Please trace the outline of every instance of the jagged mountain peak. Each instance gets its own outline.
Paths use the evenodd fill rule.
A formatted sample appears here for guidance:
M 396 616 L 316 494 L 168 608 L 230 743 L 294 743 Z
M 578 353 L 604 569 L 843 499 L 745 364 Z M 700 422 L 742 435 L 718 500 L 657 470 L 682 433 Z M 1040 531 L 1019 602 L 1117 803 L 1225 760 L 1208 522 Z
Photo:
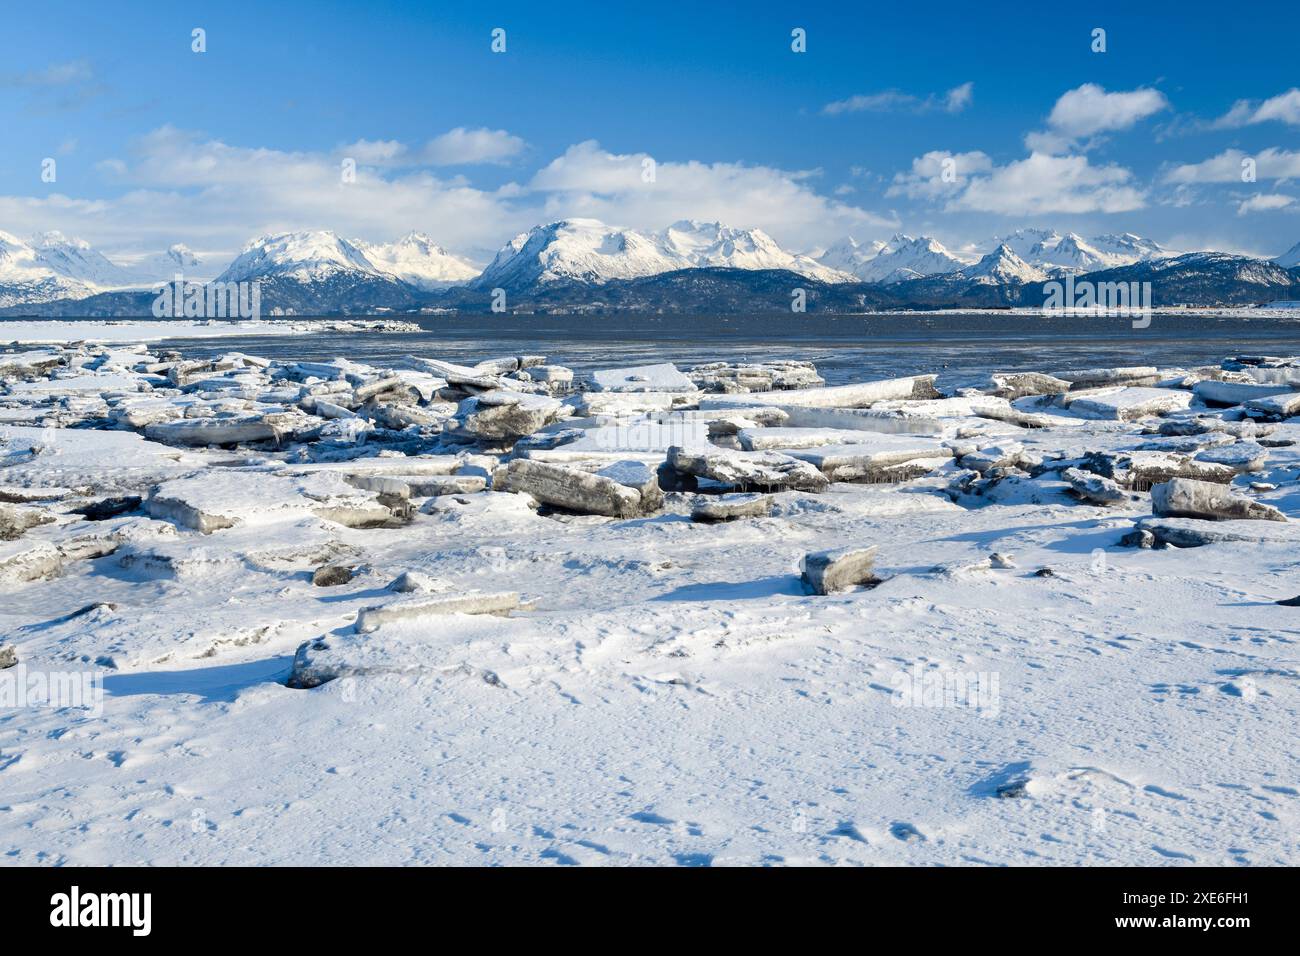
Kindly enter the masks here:
M 957 274 L 981 284 L 1021 284 L 1043 281 L 1047 278 L 1047 273 L 1025 261 L 1006 243 L 1002 243 L 972 266 L 961 271 Z
M 476 282 L 479 287 L 523 288 L 555 282 L 574 281 L 598 284 L 617 279 L 639 278 L 690 268 L 782 269 L 804 274 L 826 281 L 848 281 L 851 277 L 809 257 L 786 252 L 762 229 L 732 227 L 719 222 L 684 219 L 673 223 L 658 233 L 611 226 L 595 219 L 566 219 L 537 226 L 515 237 L 501 249 Z
M 1281 255 L 1274 258 L 1271 261 L 1285 268 L 1293 268 L 1300 265 L 1300 242 L 1298 242 L 1286 252 Z

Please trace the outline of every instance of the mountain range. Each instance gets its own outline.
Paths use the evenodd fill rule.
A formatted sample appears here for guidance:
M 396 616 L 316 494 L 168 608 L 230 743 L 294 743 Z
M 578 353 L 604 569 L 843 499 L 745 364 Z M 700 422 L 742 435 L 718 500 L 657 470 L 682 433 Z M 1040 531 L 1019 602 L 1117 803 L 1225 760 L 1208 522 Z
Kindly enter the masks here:
M 1157 304 L 1234 305 L 1300 298 L 1300 244 L 1270 260 L 1213 252 L 1180 253 L 1132 233 L 1087 237 L 1044 229 L 1023 229 L 954 251 L 932 237 L 903 235 L 862 243 L 849 236 L 814 256 L 787 251 L 761 229 L 740 229 L 715 222 L 680 220 L 657 232 L 617 228 L 594 219 L 574 218 L 539 225 L 512 238 L 483 269 L 416 232 L 382 245 L 343 237 L 329 231 L 284 232 L 253 239 L 220 271 L 182 245 L 128 262 L 115 262 L 86 243 L 52 231 L 25 240 L 0 231 L 0 315 L 149 315 L 154 286 L 182 273 L 188 281 L 259 281 L 264 312 L 288 314 L 351 314 L 380 311 L 485 310 L 495 289 L 505 290 L 511 310 L 779 311 L 788 309 L 792 288 L 805 288 L 811 311 L 861 311 L 876 308 L 974 307 L 1041 304 L 1041 283 L 1069 275 L 1107 281 L 1152 281 Z

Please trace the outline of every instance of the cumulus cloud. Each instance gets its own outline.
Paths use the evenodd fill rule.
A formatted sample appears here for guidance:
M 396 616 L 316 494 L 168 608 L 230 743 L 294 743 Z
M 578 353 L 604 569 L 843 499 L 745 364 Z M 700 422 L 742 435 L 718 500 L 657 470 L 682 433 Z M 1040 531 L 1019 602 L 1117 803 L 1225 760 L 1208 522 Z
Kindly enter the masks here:
M 1262 194 L 1250 197 L 1239 204 L 1237 211 L 1237 216 L 1243 216 L 1253 213 L 1273 211 L 1290 208 L 1293 212 L 1294 197 L 1288 195 L 1276 194 Z
M 905 197 L 913 199 L 933 200 L 957 194 L 967 187 L 972 177 L 978 174 L 991 172 L 994 164 L 988 155 L 980 151 L 957 153 L 946 151 L 932 151 L 913 159 L 910 171 L 896 174 L 885 195 L 889 197 Z
M 951 89 L 944 96 L 944 107 L 947 112 L 954 113 L 959 112 L 969 106 L 973 99 L 973 82 L 969 81 Z
M 1101 142 L 1104 134 L 1129 129 L 1143 119 L 1169 108 L 1169 102 L 1163 93 L 1147 87 L 1130 91 L 1109 92 L 1097 84 L 1087 83 L 1066 92 L 1058 98 L 1047 119 L 1048 130 L 1028 132 L 1024 144 L 1033 153 L 1060 154 L 1089 149 Z
M 891 90 L 870 94 L 860 94 L 825 104 L 821 112 L 827 115 L 858 112 L 907 112 L 920 113 L 938 111 L 953 113 L 961 112 L 973 102 L 973 82 L 968 81 L 941 94 L 933 94 L 923 97 L 897 90 Z
M 571 147 L 536 173 L 527 188 L 543 197 L 541 220 L 575 215 L 597 218 L 616 225 L 655 230 L 682 218 L 717 220 L 734 225 L 761 228 L 784 245 L 805 249 L 832 236 L 872 227 L 896 228 L 897 222 L 816 192 L 811 185 L 818 175 L 817 171 L 788 171 L 771 167 L 722 162 L 674 161 L 655 162 L 648 153 L 613 154 L 591 140 Z
M 424 153 L 433 165 L 459 165 L 481 163 L 502 163 L 518 155 L 525 147 L 524 140 L 503 130 L 473 129 L 458 127 L 437 137 L 426 145 Z
M 792 171 L 735 163 L 659 162 L 646 180 L 646 154 L 612 154 L 591 141 L 571 147 L 524 182 L 511 182 L 492 189 L 479 188 L 464 176 L 442 176 L 429 169 L 406 166 L 410 149 L 392 140 L 361 141 L 330 152 L 296 152 L 233 145 L 166 125 L 140 138 L 125 155 L 98 163 L 99 175 L 119 190 L 114 197 L 90 201 L 60 194 L 0 197 L 0 224 L 19 234 L 57 229 L 121 254 L 147 253 L 179 241 L 217 257 L 233 254 L 255 235 L 286 230 L 331 229 L 345 236 L 384 241 L 417 228 L 452 250 L 484 262 L 510 237 L 538 223 L 564 217 L 593 216 L 618 226 L 657 229 L 685 217 L 716 219 L 738 226 L 759 226 L 784 244 L 807 247 L 857 228 L 895 228 L 899 224 L 814 190 L 819 171 Z M 356 163 L 355 181 L 347 182 L 341 172 L 347 149 Z M 451 138 L 446 156 L 466 156 L 464 137 Z M 469 143 L 479 157 L 486 155 L 479 144 Z
M 1238 100 L 1228 112 L 1212 124 L 1216 128 L 1234 128 L 1271 121 L 1278 121 L 1295 126 L 1300 126 L 1300 88 L 1294 88 L 1262 101 Z
M 443 178 L 424 170 L 387 170 L 359 163 L 354 182 L 344 182 L 338 155 L 235 146 L 167 125 L 140 138 L 126 155 L 99 163 L 99 174 L 122 191 L 116 196 L 91 202 L 59 194 L 36 197 L 0 196 L 0 219 L 10 231 L 26 233 L 55 229 L 86 239 L 109 250 L 130 253 L 152 251 L 178 241 L 214 255 L 230 255 L 256 234 L 297 229 L 332 229 L 344 235 L 373 240 L 388 239 L 412 229 L 424 230 L 454 249 L 481 258 L 520 228 L 524 218 L 511 204 L 509 187 L 487 190 L 474 187 L 460 177 Z M 387 144 L 373 144 L 372 158 L 392 153 Z
M 1115 213 L 1131 211 L 1145 207 L 1145 193 L 1132 185 L 1132 172 L 1117 165 L 1094 166 L 1082 155 L 1056 155 L 1034 152 L 1028 158 L 993 168 L 989 174 L 973 177 L 963 192 L 947 205 L 949 209 L 987 212 L 1008 215 Z
M 1169 103 L 1163 93 L 1147 87 L 1125 92 L 1108 92 L 1099 85 L 1088 83 L 1067 92 L 1058 99 L 1048 118 L 1048 124 L 1059 133 L 1074 138 L 1088 137 L 1098 133 L 1128 129 L 1141 120 L 1169 107 Z
M 1300 151 L 1289 151 L 1271 147 L 1253 154 L 1232 148 L 1199 163 L 1180 164 L 1167 169 L 1162 178 L 1164 182 L 1179 184 L 1243 183 L 1243 173 L 1250 160 L 1254 161 L 1256 180 L 1300 178 Z
M 412 147 L 395 140 L 359 140 L 338 149 L 339 156 L 352 158 L 359 164 L 390 167 L 439 166 L 489 164 L 502 164 L 519 155 L 526 147 L 525 140 L 504 130 L 476 129 L 457 127 L 431 140 L 422 147 Z

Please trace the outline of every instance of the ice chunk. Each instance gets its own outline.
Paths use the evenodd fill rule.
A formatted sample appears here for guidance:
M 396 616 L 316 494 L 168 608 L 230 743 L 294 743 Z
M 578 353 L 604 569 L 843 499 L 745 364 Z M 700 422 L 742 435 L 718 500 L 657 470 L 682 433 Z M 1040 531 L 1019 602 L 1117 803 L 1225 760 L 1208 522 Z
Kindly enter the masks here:
M 719 396 L 706 396 L 699 401 L 702 409 L 740 408 L 750 405 L 771 405 L 788 410 L 792 406 L 804 406 L 830 408 L 852 408 L 865 407 L 882 400 L 923 398 L 933 395 L 934 374 L 907 377 L 831 387 Z
M 705 523 L 729 521 L 744 518 L 770 516 L 775 508 L 775 499 L 771 494 L 755 493 L 740 493 L 715 496 L 701 495 L 696 498 L 692 506 L 691 517 L 693 521 Z
M 1055 402 L 1073 414 L 1084 418 L 1130 421 L 1152 416 L 1159 416 L 1186 409 L 1191 405 L 1192 394 L 1186 391 L 1141 387 L 1121 387 L 1123 388 L 1068 392 L 1056 397 Z
M 458 431 L 469 436 L 486 439 L 516 439 L 532 433 L 558 418 L 562 406 L 560 402 L 552 398 L 502 390 L 497 390 L 462 400 L 457 411 Z
M 599 473 L 590 473 L 574 467 L 528 459 L 517 459 L 510 462 L 506 472 L 506 490 L 526 493 L 542 503 L 578 512 L 624 518 L 631 518 L 656 509 L 663 502 L 654 471 L 641 462 L 619 463 Z
M 1164 483 L 1156 485 L 1151 489 L 1153 514 L 1163 517 L 1184 517 L 1217 520 L 1263 520 L 1284 522 L 1288 518 L 1275 507 L 1235 494 L 1223 485 L 1189 479 L 1176 478 Z
M 697 391 L 696 385 L 673 365 L 669 363 L 594 371 L 590 375 L 592 391 L 600 392 L 647 392 L 676 393 Z
M 829 480 L 813 465 L 794 457 L 773 452 L 750 452 L 719 450 L 713 451 L 696 451 L 674 446 L 668 453 L 668 462 L 677 472 L 701 478 L 707 478 L 732 486 L 763 489 L 784 488 L 816 492 L 825 488 Z
M 813 594 L 826 595 L 875 581 L 874 564 L 877 549 L 876 545 L 863 548 L 849 548 L 806 553 L 801 566 L 803 583 Z
M 1254 399 L 1260 399 L 1290 394 L 1293 390 L 1285 385 L 1230 382 L 1208 380 L 1197 383 L 1192 390 L 1197 399 L 1207 405 L 1236 406 Z
M 1128 496 L 1116 482 L 1110 479 L 1074 468 L 1066 468 L 1061 472 L 1061 476 L 1079 497 L 1100 505 L 1113 505 L 1127 500 Z
M 425 597 L 393 602 L 386 605 L 366 608 L 359 612 L 356 623 L 356 632 L 369 633 L 379 629 L 384 623 L 457 614 L 484 614 L 505 615 L 520 606 L 519 594 L 515 592 L 494 592 L 490 593 L 471 593 L 447 596 Z

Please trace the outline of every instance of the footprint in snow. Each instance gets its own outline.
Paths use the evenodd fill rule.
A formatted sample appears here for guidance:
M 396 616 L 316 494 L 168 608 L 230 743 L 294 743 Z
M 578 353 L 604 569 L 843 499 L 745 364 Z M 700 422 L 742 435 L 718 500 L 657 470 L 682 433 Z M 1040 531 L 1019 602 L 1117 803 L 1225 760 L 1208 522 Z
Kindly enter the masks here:
M 910 823 L 904 822 L 894 822 L 890 827 L 890 834 L 900 841 L 907 843 L 914 843 L 925 842 L 927 838 L 915 826 Z
M 675 821 L 650 811 L 640 811 L 630 815 L 630 819 L 641 823 L 659 825 L 672 825 Z
M 554 848 L 548 848 L 540 853 L 540 857 L 544 859 L 552 860 L 560 865 L 569 866 L 575 866 L 580 865 L 578 860 Z
M 852 821 L 843 821 L 832 831 L 830 835 L 834 837 L 843 837 L 865 844 L 869 842 L 862 833 Z
M 1168 790 L 1153 784 L 1144 786 L 1143 791 L 1168 798 L 1178 800 L 1187 800 L 1188 798 L 1175 792 Z

